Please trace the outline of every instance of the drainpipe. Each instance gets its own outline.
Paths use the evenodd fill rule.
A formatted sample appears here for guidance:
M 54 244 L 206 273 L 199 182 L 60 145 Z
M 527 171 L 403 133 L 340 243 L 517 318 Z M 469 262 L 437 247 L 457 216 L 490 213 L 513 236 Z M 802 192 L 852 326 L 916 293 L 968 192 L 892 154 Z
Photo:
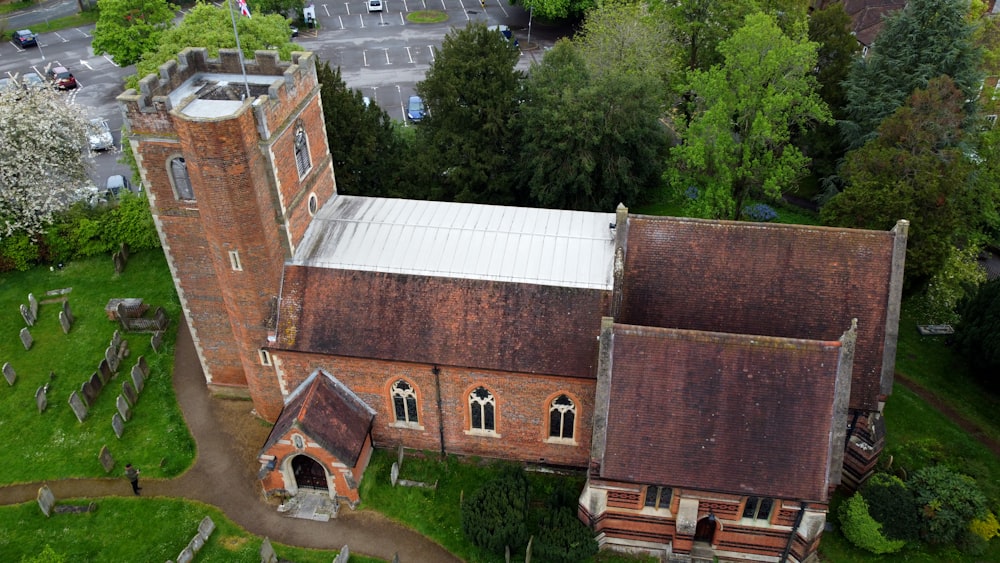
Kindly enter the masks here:
M 435 377 L 436 397 L 439 425 L 440 453 L 443 460 L 446 454 L 443 423 L 443 412 L 440 381 L 440 368 L 434 364 L 431 370 Z
M 780 559 L 780 563 L 786 563 L 788 559 L 794 538 L 801 523 L 804 517 L 804 513 L 807 505 L 805 502 L 800 502 L 800 511 L 798 513 L 787 543 Z

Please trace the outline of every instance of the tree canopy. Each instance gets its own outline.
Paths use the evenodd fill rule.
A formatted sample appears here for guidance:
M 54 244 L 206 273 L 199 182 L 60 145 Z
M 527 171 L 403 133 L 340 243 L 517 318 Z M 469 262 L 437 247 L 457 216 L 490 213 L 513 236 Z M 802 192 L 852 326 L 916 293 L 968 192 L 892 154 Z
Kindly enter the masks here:
M 101 0 L 99 13 L 93 34 L 92 47 L 95 53 L 105 52 L 112 56 L 118 66 L 127 66 L 137 63 L 145 53 L 156 49 L 159 44 L 162 33 L 171 26 L 171 22 L 179 8 L 166 0 Z
M 525 10 L 531 11 L 532 15 L 547 20 L 555 20 L 573 17 L 577 17 L 582 15 L 598 3 L 594 0 L 518 0 Z
M 1000 380 L 997 376 L 1000 372 L 1000 278 L 982 284 L 976 293 L 960 307 L 961 317 L 954 336 L 955 347 L 959 357 L 965 358 L 975 379 L 991 390 L 1000 390 Z
M 804 39 L 793 39 L 783 33 L 772 16 L 760 13 L 746 17 L 746 24 L 718 46 L 724 62 L 706 71 L 692 71 L 689 85 L 691 122 L 681 131 L 682 143 L 670 150 L 674 170 L 667 174 L 674 190 L 683 194 L 693 187 L 698 196 L 690 201 L 690 211 L 701 217 L 739 219 L 750 196 L 778 199 L 782 193 L 795 187 L 796 180 L 804 174 L 808 160 L 791 142 L 791 131 L 804 128 L 815 122 L 830 122 L 830 115 L 826 105 L 815 92 L 815 79 L 812 73 L 816 63 L 817 44 Z
M 16 85 L 0 89 L 0 169 L 0 239 L 19 233 L 38 234 L 51 222 L 56 213 L 67 208 L 82 196 L 81 189 L 89 184 L 88 169 L 91 164 L 87 150 L 88 121 L 78 108 L 67 103 L 66 98 L 49 88 L 23 87 Z

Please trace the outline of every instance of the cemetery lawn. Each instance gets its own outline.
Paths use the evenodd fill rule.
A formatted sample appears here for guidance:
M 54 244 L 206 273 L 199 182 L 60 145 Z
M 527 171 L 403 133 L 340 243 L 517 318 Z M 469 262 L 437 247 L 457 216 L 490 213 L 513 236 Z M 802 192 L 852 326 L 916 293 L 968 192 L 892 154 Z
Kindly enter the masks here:
M 0 473 L 0 485 L 66 478 L 107 476 L 97 456 L 106 444 L 117 465 L 111 475 L 119 478 L 126 462 L 141 467 L 145 478 L 175 477 L 191 466 L 196 450 L 176 401 L 171 382 L 175 338 L 180 307 L 163 253 L 156 249 L 132 255 L 123 273 L 116 275 L 109 255 L 67 263 L 61 270 L 38 267 L 26 272 L 10 272 L 0 275 L 0 365 L 8 361 L 17 375 L 13 387 L 0 379 L 0 435 L 8 462 Z M 78 421 L 68 402 L 71 392 L 81 393 L 81 386 L 96 371 L 118 323 L 109 321 L 104 309 L 110 298 L 142 297 L 151 310 L 162 305 L 171 321 L 159 354 L 152 350 L 149 333 L 121 333 L 129 345 L 130 355 L 121 361 L 119 372 L 99 394 L 82 424 Z M 150 367 L 149 377 L 120 439 L 115 436 L 111 422 L 122 387 L 138 357 L 144 355 Z M 38 321 L 29 329 L 35 343 L 26 351 L 17 335 L 26 324 L 19 311 L 19 304 L 28 304 L 29 291 L 39 300 Z M 58 317 L 62 302 L 47 303 L 46 291 L 72 288 L 66 296 L 75 321 L 68 335 L 63 333 Z M 47 409 L 40 414 L 36 406 L 35 392 L 49 380 L 54 373 L 47 395 Z
M 4 561 L 21 561 L 35 556 L 47 546 L 70 562 L 95 561 L 110 563 L 128 563 L 140 561 L 174 561 L 196 532 L 202 519 L 207 515 L 215 522 L 216 528 L 195 558 L 200 563 L 260 562 L 259 552 L 263 539 L 250 534 L 238 526 L 213 507 L 194 501 L 158 498 L 109 498 L 95 499 L 97 510 L 92 513 L 43 515 L 34 501 L 18 505 L 0 506 L 0 553 L 4 554 Z M 272 546 L 280 559 L 304 563 L 329 563 L 337 552 L 292 547 L 272 542 Z M 374 563 L 381 560 L 351 555 L 351 563 Z M 87 505 L 90 500 L 75 500 L 56 503 Z

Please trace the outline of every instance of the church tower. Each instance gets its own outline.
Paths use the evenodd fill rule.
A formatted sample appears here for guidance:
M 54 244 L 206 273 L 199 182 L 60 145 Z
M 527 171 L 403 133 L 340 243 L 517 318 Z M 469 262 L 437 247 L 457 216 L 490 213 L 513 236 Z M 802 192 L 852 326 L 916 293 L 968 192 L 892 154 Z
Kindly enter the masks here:
M 258 51 L 254 60 L 245 61 L 243 74 L 237 50 L 221 50 L 218 59 L 210 59 L 205 49 L 186 49 L 160 69 L 159 76 L 149 75 L 140 81 L 139 91 L 128 90 L 118 98 L 151 210 L 209 387 L 215 392 L 249 394 L 260 417 L 275 421 L 284 402 L 265 344 L 272 338 L 282 268 L 300 242 L 312 215 L 336 193 L 335 178 L 327 141 L 313 53 L 294 53 L 291 62 L 280 61 L 274 52 Z

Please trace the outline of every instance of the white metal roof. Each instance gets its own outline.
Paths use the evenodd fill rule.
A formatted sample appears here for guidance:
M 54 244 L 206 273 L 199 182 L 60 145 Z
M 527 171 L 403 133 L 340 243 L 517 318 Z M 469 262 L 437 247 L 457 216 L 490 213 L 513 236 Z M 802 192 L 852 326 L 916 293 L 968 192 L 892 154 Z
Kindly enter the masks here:
M 615 213 L 601 213 L 337 195 L 316 213 L 290 263 L 317 267 L 477 279 L 611 290 L 613 281 L 614 231 L 609 226 L 615 222 Z

